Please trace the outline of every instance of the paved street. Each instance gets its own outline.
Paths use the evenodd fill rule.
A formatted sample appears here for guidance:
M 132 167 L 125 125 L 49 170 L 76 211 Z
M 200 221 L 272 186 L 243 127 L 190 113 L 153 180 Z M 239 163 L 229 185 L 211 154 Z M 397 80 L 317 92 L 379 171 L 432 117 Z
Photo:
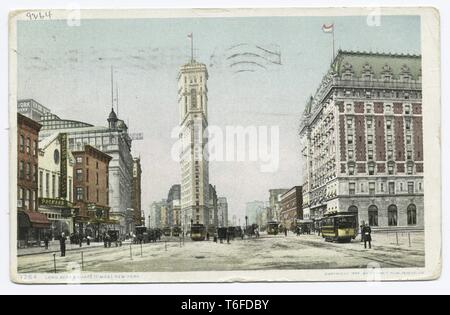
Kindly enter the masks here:
M 423 233 L 412 233 L 410 246 L 408 234 L 398 234 L 398 244 L 396 234 L 374 234 L 373 250 L 365 250 L 362 243 L 356 240 L 349 244 L 333 243 L 328 243 L 316 235 L 307 235 L 297 236 L 293 234 L 272 236 L 264 234 L 258 239 L 233 240 L 231 244 L 208 242 L 197 242 L 187 241 L 180 248 L 180 242 L 173 238 L 169 239 L 167 246 L 165 241 L 143 245 L 141 254 L 141 246 L 126 244 L 120 248 L 85 247 L 68 251 L 66 257 L 62 258 L 56 255 L 57 272 L 65 272 L 75 269 L 79 270 L 81 265 L 81 252 L 83 252 L 83 270 L 89 272 L 136 272 L 169 271 L 242 270 L 281 269 L 366 268 L 369 263 L 375 262 L 386 268 L 393 267 L 419 267 L 424 265 L 424 240 Z M 53 253 L 48 252 L 18 257 L 19 273 L 39 273 L 54 272 Z

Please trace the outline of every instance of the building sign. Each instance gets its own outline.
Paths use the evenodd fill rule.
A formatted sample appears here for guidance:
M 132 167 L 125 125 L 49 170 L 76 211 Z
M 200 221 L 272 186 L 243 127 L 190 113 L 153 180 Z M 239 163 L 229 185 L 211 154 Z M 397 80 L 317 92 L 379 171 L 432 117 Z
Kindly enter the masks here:
M 68 202 L 67 200 L 61 199 L 43 198 L 39 198 L 39 205 L 42 206 L 47 206 L 65 208 L 70 208 L 73 206 L 72 203 Z
M 67 198 L 67 175 L 68 177 L 67 170 L 67 134 L 62 132 L 59 136 L 59 140 L 61 149 L 60 164 L 60 172 L 61 176 L 59 185 L 60 191 L 60 196 L 65 199 Z

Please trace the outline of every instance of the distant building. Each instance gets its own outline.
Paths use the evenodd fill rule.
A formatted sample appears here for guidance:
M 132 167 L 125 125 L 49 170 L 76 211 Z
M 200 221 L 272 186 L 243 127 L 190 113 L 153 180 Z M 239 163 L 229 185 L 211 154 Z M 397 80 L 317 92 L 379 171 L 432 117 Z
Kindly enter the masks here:
M 223 197 L 219 197 L 218 200 L 218 227 L 228 227 L 228 205 L 227 198 Z
M 269 212 L 267 216 L 268 221 L 280 221 L 281 200 L 281 196 L 289 190 L 290 189 L 273 189 L 269 190 Z
M 168 212 L 169 219 L 168 220 L 168 226 L 181 226 L 185 224 L 185 222 L 182 222 L 181 217 L 181 203 L 180 199 L 181 191 L 181 187 L 178 183 L 177 185 L 173 185 L 170 190 L 167 198 Z
M 303 220 L 303 212 L 302 205 L 303 207 L 302 192 L 302 186 L 295 186 L 281 196 L 281 201 L 280 222 L 285 228 L 293 229 L 295 225 L 297 220 Z
M 253 202 L 248 202 L 246 205 L 246 214 L 249 226 L 250 225 L 256 223 L 258 215 L 264 210 L 264 205 L 266 204 L 262 201 L 251 201 Z
M 163 200 L 159 202 L 153 202 L 150 208 L 150 216 L 149 220 L 151 229 L 152 228 L 162 228 L 167 225 L 166 224 L 166 216 L 167 200 L 163 199 L 165 200 Z
M 38 188 L 39 212 L 45 214 L 51 223 L 51 233 L 53 237 L 58 237 L 63 232 L 69 235 L 74 232 L 73 223 L 74 210 L 73 199 L 73 170 L 75 161 L 71 151 L 68 150 L 67 138 L 67 134 L 54 134 L 53 136 L 45 138 L 39 142 L 39 179 Z
M 74 229 L 76 233 L 83 233 L 83 235 L 89 235 L 97 238 L 103 232 L 110 228 L 113 229 L 118 226 L 119 222 L 110 219 L 109 195 L 108 193 L 109 181 L 109 165 L 111 157 L 89 145 L 85 145 L 84 150 L 80 151 L 72 151 L 75 161 L 73 177 L 74 179 L 74 202 L 76 208 L 74 222 L 75 227 Z
M 41 125 L 37 122 L 18 113 L 17 118 L 17 188 L 18 246 L 27 246 L 32 243 L 41 240 L 50 227 L 50 223 L 45 215 L 38 212 L 38 138 Z
M 339 51 L 328 72 L 323 79 L 316 93 L 306 104 L 300 129 L 302 147 L 303 179 L 303 205 L 304 217 L 308 219 L 317 219 L 328 213 L 349 212 L 358 216 L 359 223 L 365 222 L 374 227 L 394 229 L 398 227 L 424 228 L 423 135 L 422 106 L 421 56 L 398 54 L 364 53 Z
M 50 109 L 47 108 L 36 101 L 32 99 L 26 99 L 24 100 L 19 100 L 17 106 L 17 112 L 22 115 L 27 117 L 37 122 L 40 122 L 43 116 L 47 115 L 51 113 Z
M 210 184 L 209 191 L 209 225 L 211 229 L 216 228 L 218 225 L 218 199 L 217 194 L 216 187 Z
M 133 226 L 140 226 L 144 224 L 142 216 L 142 209 L 141 198 L 142 190 L 141 186 L 142 176 L 142 171 L 141 162 L 140 158 L 133 158 L 133 185 L 131 203 L 132 201 L 133 217 Z

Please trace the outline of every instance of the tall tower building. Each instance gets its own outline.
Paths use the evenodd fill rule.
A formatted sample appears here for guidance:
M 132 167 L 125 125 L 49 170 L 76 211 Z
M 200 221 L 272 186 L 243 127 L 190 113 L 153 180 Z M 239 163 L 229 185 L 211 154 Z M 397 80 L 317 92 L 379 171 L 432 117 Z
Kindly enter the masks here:
M 190 62 L 181 67 L 178 76 L 178 100 L 180 116 L 180 136 L 183 146 L 181 154 L 181 172 L 182 176 L 181 189 L 181 217 L 182 225 L 189 230 L 191 224 L 202 224 L 208 227 L 209 221 L 209 167 L 205 150 L 208 140 L 207 136 L 205 132 L 208 125 L 207 86 L 208 72 L 205 64 L 199 63 L 192 58 Z

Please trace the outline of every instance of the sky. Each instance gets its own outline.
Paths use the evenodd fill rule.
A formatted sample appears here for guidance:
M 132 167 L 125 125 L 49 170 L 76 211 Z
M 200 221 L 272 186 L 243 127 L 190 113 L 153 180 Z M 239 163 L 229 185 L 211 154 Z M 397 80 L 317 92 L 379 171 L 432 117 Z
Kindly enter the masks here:
M 141 157 L 143 170 L 142 197 L 144 211 L 148 210 L 152 202 L 166 198 L 171 186 L 180 182 L 180 166 L 172 158 L 170 152 L 176 140 L 171 137 L 172 130 L 179 124 L 179 111 L 177 101 L 177 76 L 179 67 L 190 60 L 190 42 L 186 34 L 194 33 L 194 59 L 207 65 L 209 74 L 208 87 L 209 124 L 216 126 L 278 126 L 280 131 L 279 168 L 277 172 L 261 173 L 260 162 L 210 162 L 210 182 L 215 185 L 219 196 L 228 197 L 230 219 L 233 214 L 243 219 L 246 201 L 268 200 L 270 188 L 289 188 L 301 184 L 301 160 L 298 127 L 306 100 L 315 92 L 332 59 L 332 36 L 322 31 L 322 24 L 335 23 L 335 47 L 345 50 L 420 54 L 420 18 L 413 16 L 382 16 L 378 26 L 369 25 L 365 17 L 356 17 L 269 17 L 82 20 L 80 26 L 70 26 L 64 21 L 18 21 L 18 99 L 33 98 L 62 118 L 84 121 L 96 125 L 105 126 L 111 107 L 110 67 L 114 65 L 114 77 L 119 90 L 119 117 L 127 122 L 131 133 L 143 133 L 143 140 L 133 141 L 132 154 Z M 236 53 L 245 53 L 241 59 L 233 59 Z

